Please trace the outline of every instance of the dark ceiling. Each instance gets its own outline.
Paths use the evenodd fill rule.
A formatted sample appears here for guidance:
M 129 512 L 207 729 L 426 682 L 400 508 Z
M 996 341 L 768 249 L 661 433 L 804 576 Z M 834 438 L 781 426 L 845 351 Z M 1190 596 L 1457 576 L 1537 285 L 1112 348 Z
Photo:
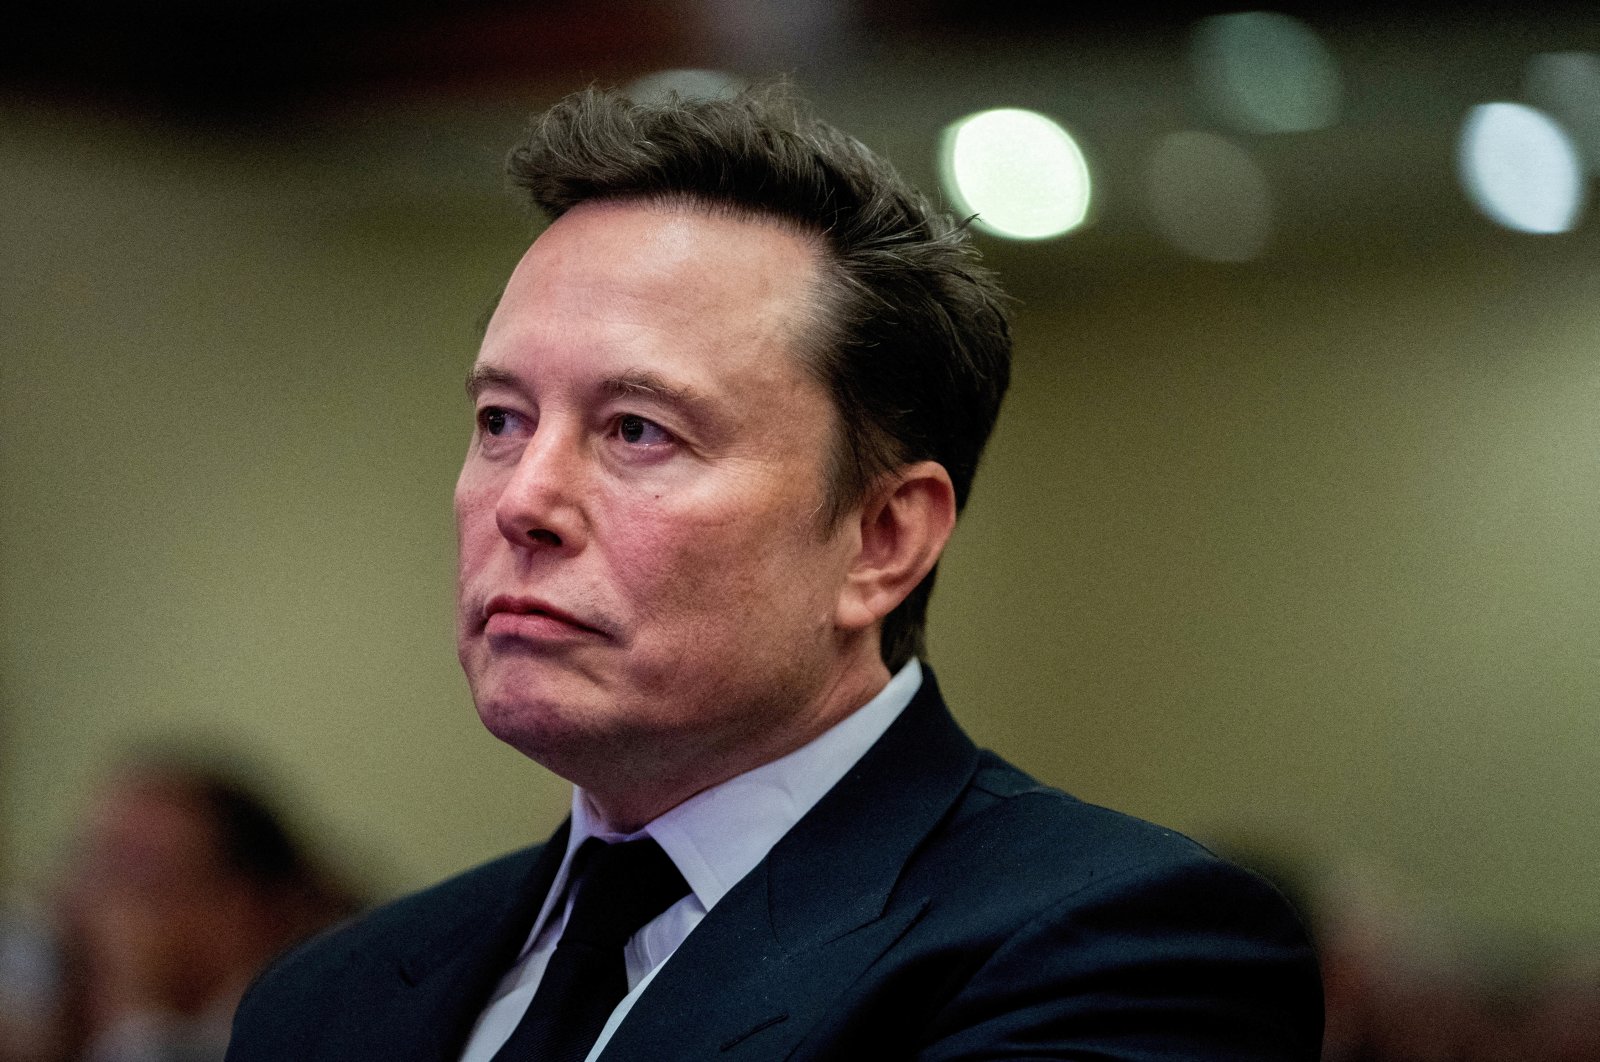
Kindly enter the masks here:
M 516 80 L 552 84 L 626 75 L 671 65 L 715 65 L 721 57 L 705 23 L 739 7 L 728 0 L 669 3 L 632 0 L 274 0 L 31 0 L 11 6 L 0 42 L 0 89 L 104 107 L 153 112 L 181 120 L 236 123 L 357 93 L 400 91 L 458 91 Z M 1158 3 L 1153 0 L 1044 4 L 1031 0 L 839 0 L 817 4 L 835 37 L 856 44 L 911 38 L 1023 43 L 1085 35 L 1106 37 L 1180 31 L 1197 16 L 1251 6 L 1210 2 Z M 1490 34 L 1503 22 L 1595 20 L 1592 4 L 1513 4 L 1359 0 L 1355 2 L 1273 4 L 1272 9 L 1299 16 L 1318 27 L 1382 24 L 1392 33 L 1425 35 L 1433 24 L 1475 22 Z M 779 52 L 769 59 L 805 61 Z

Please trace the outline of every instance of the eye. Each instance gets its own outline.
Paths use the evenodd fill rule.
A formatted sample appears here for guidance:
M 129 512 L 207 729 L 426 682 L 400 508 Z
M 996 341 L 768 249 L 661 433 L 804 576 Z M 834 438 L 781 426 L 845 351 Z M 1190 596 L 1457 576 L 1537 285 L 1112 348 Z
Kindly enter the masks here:
M 673 436 L 665 429 L 644 417 L 633 414 L 623 414 L 616 420 L 616 431 L 619 438 L 627 444 L 645 446 L 674 442 Z
M 479 428 L 482 433 L 491 436 L 500 436 L 506 433 L 512 425 L 514 415 L 508 410 L 498 407 L 486 407 L 478 412 L 477 419 Z

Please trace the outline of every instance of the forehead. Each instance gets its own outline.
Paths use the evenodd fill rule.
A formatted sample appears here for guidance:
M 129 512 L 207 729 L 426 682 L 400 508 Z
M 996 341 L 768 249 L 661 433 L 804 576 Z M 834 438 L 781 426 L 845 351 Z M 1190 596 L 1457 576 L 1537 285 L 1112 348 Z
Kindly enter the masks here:
M 582 203 L 561 216 L 530 247 L 508 281 L 499 309 L 534 310 L 577 292 L 592 305 L 653 315 L 662 323 L 700 323 L 703 328 L 738 328 L 742 323 L 759 327 L 781 322 L 799 329 L 811 308 L 821 265 L 821 241 L 777 220 L 722 212 L 696 203 L 662 203 L 628 200 Z M 514 321 L 513 316 L 496 311 L 485 338 Z
M 97 793 L 86 820 L 86 835 L 91 844 L 118 858 L 173 858 L 183 853 L 204 851 L 215 843 L 215 823 L 197 795 L 163 779 L 126 776 L 109 780 Z

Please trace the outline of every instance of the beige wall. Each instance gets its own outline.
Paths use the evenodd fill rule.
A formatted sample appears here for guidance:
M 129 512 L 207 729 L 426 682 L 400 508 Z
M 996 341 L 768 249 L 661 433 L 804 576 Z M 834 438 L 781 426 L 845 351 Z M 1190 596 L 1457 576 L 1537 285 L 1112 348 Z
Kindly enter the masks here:
M 933 656 L 943 684 L 974 733 L 1055 785 L 1213 838 L 1265 837 L 1322 862 L 1364 859 L 1453 917 L 1502 931 L 1598 931 L 1600 633 L 1598 271 L 1592 236 L 1542 243 L 1507 236 L 1354 262 L 1297 257 L 1237 268 L 1005 249 L 995 257 L 1022 298 L 1015 388 L 936 597 Z M 131 738 L 198 731 L 250 752 L 277 775 L 293 807 L 385 893 L 411 887 L 544 833 L 561 814 L 565 788 L 480 731 L 452 656 L 450 490 L 469 421 L 459 382 L 475 348 L 474 323 L 521 248 L 526 225 L 498 193 L 491 159 L 516 131 L 515 115 L 489 130 L 482 185 L 383 171 L 311 137 L 248 145 L 18 114 L 0 160 L 6 224 L 0 254 L 0 713 L 0 881 L 16 896 L 47 879 L 87 780 Z
M 331 823 L 339 840 L 387 890 L 413 885 L 546 830 L 557 815 L 560 787 L 480 731 L 455 664 L 450 623 L 453 543 L 448 500 L 470 420 L 461 384 L 475 348 L 475 323 L 518 253 L 526 223 L 496 192 L 492 163 L 485 168 L 493 235 L 473 207 L 359 188 L 372 174 L 320 156 L 314 144 L 243 150 L 207 141 L 151 140 L 111 127 L 60 128 L 40 122 L 2 164 L 17 233 L 5 243 L 5 341 L 3 629 L 7 753 L 3 786 L 5 875 L 27 883 L 56 855 L 83 783 L 133 737 L 199 731 L 260 757 L 308 816 Z

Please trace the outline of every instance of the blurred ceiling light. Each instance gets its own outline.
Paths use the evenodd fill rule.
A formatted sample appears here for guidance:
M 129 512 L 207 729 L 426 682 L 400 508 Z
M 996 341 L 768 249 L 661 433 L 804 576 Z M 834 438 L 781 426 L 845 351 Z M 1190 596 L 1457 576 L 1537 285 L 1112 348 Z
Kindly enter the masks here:
M 745 87 L 745 82 L 733 75 L 721 71 L 705 69 L 670 69 L 646 75 L 631 83 L 625 90 L 625 95 L 641 104 L 665 103 L 673 93 L 683 99 L 715 99 L 732 97 Z
M 977 214 L 974 225 L 998 236 L 1023 240 L 1042 239 L 1061 235 L 1084 223 L 1091 197 L 1091 177 L 1082 151 L 1068 132 L 1050 118 L 1032 111 L 1007 108 L 975 113 L 948 126 L 943 136 L 940 163 L 941 182 L 963 213 Z
M 1571 230 L 1581 212 L 1584 191 L 1580 158 L 1572 141 L 1560 124 L 1539 110 L 1517 103 L 1495 102 L 1473 107 L 1464 122 L 1459 143 L 1460 175 L 1469 198 L 1478 209 L 1502 226 L 1527 233 L 1550 234 Z
M 1600 55 L 1584 52 L 1559 52 L 1536 55 L 1528 63 L 1525 78 L 1526 94 L 1532 102 L 1558 119 L 1569 133 L 1591 171 L 1600 171 Z
M 1197 22 L 1191 44 L 1191 58 L 1201 92 L 1224 122 L 1242 131 L 1257 133 L 1303 132 L 1327 127 L 1337 120 L 1342 94 L 1340 71 L 1332 55 L 1312 29 L 1290 16 L 1274 12 L 1254 11 L 1208 17 Z
M 1265 175 L 1248 153 L 1227 140 L 1212 133 L 1191 131 L 1171 134 L 1162 141 L 1148 163 L 1145 176 L 1148 203 L 1156 226 L 1169 241 L 1188 254 L 1210 261 L 1243 262 L 1259 256 L 1265 248 L 1271 228 L 1270 189 Z

